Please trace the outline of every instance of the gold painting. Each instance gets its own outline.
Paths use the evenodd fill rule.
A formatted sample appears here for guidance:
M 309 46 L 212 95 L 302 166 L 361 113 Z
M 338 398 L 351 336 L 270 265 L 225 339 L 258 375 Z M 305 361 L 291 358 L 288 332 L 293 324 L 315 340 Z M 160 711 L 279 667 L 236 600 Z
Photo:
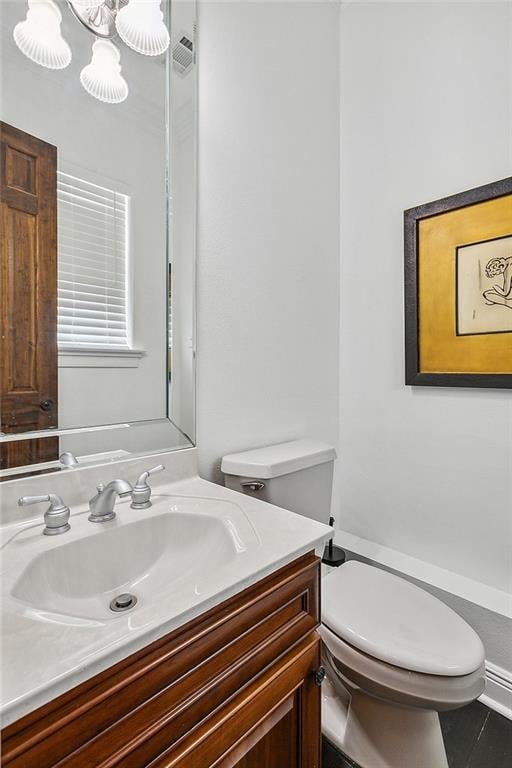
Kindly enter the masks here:
M 512 387 L 512 178 L 489 185 L 406 211 L 405 215 L 406 341 L 406 383 L 414 385 Z

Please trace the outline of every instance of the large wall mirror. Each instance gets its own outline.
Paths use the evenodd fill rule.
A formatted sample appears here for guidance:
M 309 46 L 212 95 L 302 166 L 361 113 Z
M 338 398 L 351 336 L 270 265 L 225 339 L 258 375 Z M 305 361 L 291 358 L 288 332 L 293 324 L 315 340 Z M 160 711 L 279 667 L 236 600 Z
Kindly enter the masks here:
M 0 477 L 64 467 L 58 457 L 69 451 L 81 464 L 192 445 L 195 433 L 194 347 L 196 122 L 195 3 L 162 0 L 1 0 L 1 18 L 1 302 Z

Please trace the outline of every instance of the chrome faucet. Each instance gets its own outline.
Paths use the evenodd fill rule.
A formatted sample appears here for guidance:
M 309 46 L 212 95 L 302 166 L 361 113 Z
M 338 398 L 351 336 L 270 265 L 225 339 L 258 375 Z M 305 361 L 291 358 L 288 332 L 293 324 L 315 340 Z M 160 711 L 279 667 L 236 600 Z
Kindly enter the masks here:
M 115 501 L 117 496 L 124 497 L 132 494 L 132 485 L 123 479 L 114 479 L 105 486 L 101 482 L 97 487 L 97 493 L 89 502 L 90 514 L 88 518 L 90 522 L 105 522 L 114 519 L 116 515 L 114 508 Z
M 65 505 L 61 497 L 54 494 L 36 496 L 23 496 L 18 499 L 18 505 L 22 506 L 45 502 L 50 502 L 50 505 L 44 514 L 45 527 L 43 531 L 44 535 L 56 535 L 64 533 L 70 530 L 69 517 L 70 519 L 70 511 L 69 506 Z

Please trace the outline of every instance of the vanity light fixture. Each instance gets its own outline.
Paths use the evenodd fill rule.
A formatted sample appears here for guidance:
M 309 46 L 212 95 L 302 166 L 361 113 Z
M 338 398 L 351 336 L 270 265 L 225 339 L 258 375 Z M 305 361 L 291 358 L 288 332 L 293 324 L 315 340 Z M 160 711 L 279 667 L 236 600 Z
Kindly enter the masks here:
M 128 86 L 121 74 L 120 57 L 119 49 L 109 40 L 96 39 L 92 47 L 93 54 L 90 64 L 83 68 L 80 75 L 80 81 L 87 92 L 98 100 L 107 103 L 120 103 L 128 97 Z
M 97 8 L 103 4 L 104 0 L 73 0 L 73 5 L 77 7 L 82 8 L 92 9 Z
M 160 0 L 129 0 L 128 4 L 119 10 L 116 16 L 115 23 L 117 31 L 124 42 L 135 51 L 144 55 L 151 56 L 162 54 L 167 50 L 170 40 L 169 32 L 163 21 L 163 13 L 160 7 Z
M 59 7 L 53 0 L 28 0 L 28 8 L 26 19 L 18 23 L 13 30 L 13 38 L 19 49 L 30 59 L 41 66 L 51 69 L 62 69 L 68 66 L 72 57 L 71 49 L 62 36 L 60 28 L 62 17 Z
M 161 8 L 161 0 L 66 0 L 69 7 L 80 23 L 95 35 L 92 60 L 81 72 L 80 81 L 87 92 L 104 103 L 120 103 L 128 97 L 128 86 L 121 74 L 119 49 L 111 40 L 118 35 L 124 43 L 135 51 L 147 56 L 162 55 L 169 48 L 170 39 Z M 60 28 L 62 16 L 55 0 L 28 0 L 28 10 L 26 20 L 18 23 L 13 31 L 13 37 L 19 49 L 34 62 L 50 69 L 62 69 L 69 65 L 72 56 L 70 47 L 62 37 Z

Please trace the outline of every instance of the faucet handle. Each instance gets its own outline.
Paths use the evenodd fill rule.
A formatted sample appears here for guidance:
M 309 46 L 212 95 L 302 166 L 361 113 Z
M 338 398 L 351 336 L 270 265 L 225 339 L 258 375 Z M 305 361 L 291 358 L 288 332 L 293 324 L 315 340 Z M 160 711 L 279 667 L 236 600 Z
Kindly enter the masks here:
M 165 469 L 164 465 L 160 464 L 151 469 L 144 471 L 139 477 L 133 489 L 131 508 L 136 509 L 144 509 L 149 508 L 152 504 L 150 499 L 152 490 L 148 483 L 148 478 L 152 475 L 160 472 Z
M 138 489 L 147 487 L 147 483 L 149 476 L 161 472 L 166 468 L 161 464 L 156 466 L 151 469 L 144 471 L 139 477 L 134 487 Z
M 48 495 L 28 496 L 23 496 L 18 499 L 18 505 L 23 506 L 50 501 L 50 505 L 44 514 L 45 527 L 43 531 L 44 535 L 54 535 L 66 532 L 70 529 L 69 519 L 70 517 L 70 509 L 63 501 L 61 497 L 55 494 L 46 494 Z
M 46 502 L 50 502 L 50 510 L 53 512 L 66 507 L 61 497 L 54 494 L 45 494 L 47 495 L 27 496 L 23 496 L 18 499 L 18 505 L 23 506 Z
M 31 496 L 23 496 L 18 499 L 18 505 L 21 506 L 31 505 L 33 504 L 45 502 L 45 501 L 50 502 L 50 496 L 48 493 L 47 495 Z

